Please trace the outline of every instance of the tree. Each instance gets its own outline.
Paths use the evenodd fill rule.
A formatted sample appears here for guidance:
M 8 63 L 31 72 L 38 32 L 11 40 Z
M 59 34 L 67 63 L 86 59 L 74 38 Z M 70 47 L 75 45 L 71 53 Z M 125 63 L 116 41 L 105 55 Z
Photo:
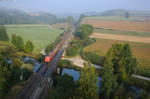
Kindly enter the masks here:
M 125 14 L 125 18 L 129 18 L 130 15 L 129 12 L 126 12 Z
M 78 92 L 80 97 L 82 97 L 82 99 L 98 99 L 98 88 L 96 84 L 98 80 L 98 76 L 96 72 L 94 67 L 90 67 L 92 66 L 88 63 L 87 65 L 85 62 L 84 66 L 85 67 L 81 70 L 79 82 L 80 85 L 78 89 L 79 90 Z
M 34 48 L 33 43 L 31 41 L 27 41 L 25 45 L 24 50 L 26 53 L 32 53 L 32 52 Z
M 49 94 L 46 98 L 47 99 L 70 99 L 73 95 L 74 97 L 74 91 L 76 87 L 75 80 L 74 82 L 73 77 L 67 74 L 62 75 L 64 76 L 56 76 L 54 80 L 55 82 L 54 89 L 51 88 Z
M 4 66 L 0 66 L 0 98 L 1 98 L 5 95 L 9 88 L 9 84 L 7 83 L 9 83 L 8 79 L 10 75 L 10 73 L 6 67 Z
M 114 72 L 112 60 L 112 55 L 111 57 L 112 53 L 109 53 L 109 55 L 108 53 L 104 62 L 104 71 L 102 76 L 101 89 L 100 89 L 102 97 L 108 99 L 110 99 L 111 95 L 112 97 L 115 90 L 116 89 L 118 84 L 116 79 L 116 75 L 115 77 Z
M 56 83 L 56 89 L 63 93 L 64 95 L 64 99 L 67 99 L 65 98 L 69 97 L 73 96 L 75 85 L 75 81 L 74 83 L 73 77 L 67 74 L 65 74 L 61 77 L 58 77 Z
M 0 41 L 9 41 L 9 40 L 6 29 L 4 26 L 0 26 Z
M 86 16 L 83 14 L 81 14 L 79 19 L 78 23 L 79 25 Z
M 134 68 L 137 67 L 137 60 L 133 57 L 130 46 L 129 44 L 124 44 L 122 51 L 122 56 L 123 54 L 124 61 L 123 61 L 125 65 L 125 67 L 127 74 L 131 74 L 135 71 Z
M 20 51 L 24 49 L 24 43 L 22 37 L 18 36 L 17 36 L 14 34 L 13 33 L 11 42 L 16 48 L 16 49 L 20 50 Z
M 53 43 L 49 44 L 46 48 L 45 51 L 48 55 L 53 49 L 54 47 L 55 49 L 55 43 Z
M 74 18 L 72 16 L 68 16 L 67 19 L 67 21 L 69 25 L 73 25 L 74 23 Z
M 101 64 L 102 57 L 93 52 L 84 52 L 82 55 L 82 57 L 86 60 L 91 62 L 92 63 L 99 65 Z
M 89 35 L 93 32 L 94 29 L 93 26 L 92 26 L 88 24 L 83 24 L 79 26 L 76 30 L 76 34 L 75 35 L 81 39 L 84 40 L 82 39 L 87 39 Z

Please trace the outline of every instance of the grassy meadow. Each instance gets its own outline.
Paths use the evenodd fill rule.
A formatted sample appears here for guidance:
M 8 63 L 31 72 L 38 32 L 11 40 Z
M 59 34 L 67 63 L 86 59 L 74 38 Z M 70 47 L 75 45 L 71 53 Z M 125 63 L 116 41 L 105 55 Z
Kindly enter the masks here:
M 63 30 L 55 29 L 53 28 L 49 25 L 31 25 L 33 24 L 25 25 L 22 24 L 18 25 L 6 25 L 8 36 L 9 34 L 9 38 L 11 38 L 12 34 L 14 34 L 18 35 L 22 37 L 25 43 L 27 40 L 31 40 L 33 43 L 35 47 L 35 50 L 33 51 L 39 51 L 43 48 L 47 46 L 48 44 L 52 42 L 62 33 L 63 33 Z
M 122 41 L 117 40 L 101 39 L 96 39 L 96 42 L 91 45 L 90 45 L 83 49 L 85 50 L 82 51 L 87 52 L 95 52 L 97 54 L 101 56 L 105 56 L 108 50 L 112 45 L 112 44 L 117 43 L 123 43 L 121 44 L 125 43 L 129 43 L 130 45 L 134 56 L 138 59 L 140 66 L 143 66 L 149 69 L 150 69 L 150 44 L 146 43 L 138 43 L 134 42 Z

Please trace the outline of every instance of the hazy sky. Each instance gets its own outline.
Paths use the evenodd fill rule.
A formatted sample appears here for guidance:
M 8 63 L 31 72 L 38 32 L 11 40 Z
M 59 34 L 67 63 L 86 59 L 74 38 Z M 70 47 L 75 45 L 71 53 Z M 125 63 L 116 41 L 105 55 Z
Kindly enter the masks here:
M 43 11 L 55 13 L 77 13 L 88 12 L 95 11 L 100 12 L 105 10 L 116 9 L 122 9 L 139 10 L 149 10 L 150 12 L 150 0 L 0 0 L 0 6 L 12 8 L 15 8 L 20 9 L 26 11 L 34 12 Z

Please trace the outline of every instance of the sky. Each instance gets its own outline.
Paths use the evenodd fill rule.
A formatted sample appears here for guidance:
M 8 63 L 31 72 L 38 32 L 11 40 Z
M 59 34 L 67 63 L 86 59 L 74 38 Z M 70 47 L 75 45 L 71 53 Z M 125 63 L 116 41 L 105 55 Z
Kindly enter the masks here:
M 150 0 L 0 0 L 0 6 L 6 7 L 9 8 L 13 8 L 18 9 L 29 12 L 37 12 L 42 11 L 54 13 L 75 13 L 92 12 L 101 12 L 106 10 L 117 9 L 137 10 L 146 10 L 150 11 Z

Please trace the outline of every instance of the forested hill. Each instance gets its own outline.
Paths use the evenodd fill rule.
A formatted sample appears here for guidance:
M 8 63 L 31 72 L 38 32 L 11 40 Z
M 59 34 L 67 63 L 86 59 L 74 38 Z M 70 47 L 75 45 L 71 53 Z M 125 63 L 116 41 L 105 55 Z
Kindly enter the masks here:
M 0 25 L 7 24 L 53 24 L 59 21 L 62 21 L 55 16 L 55 15 L 48 13 L 40 12 L 35 14 L 31 13 L 33 14 L 29 13 L 26 13 L 19 10 L 12 9 L 8 9 L 0 7 Z
M 143 17 L 150 17 L 150 11 L 140 11 L 136 10 L 138 11 L 134 10 L 130 10 L 118 9 L 112 9 L 114 10 L 109 10 L 102 12 L 92 12 L 84 13 L 84 15 L 93 16 L 124 16 L 126 12 L 127 14 L 127 12 L 131 15 L 129 16 Z
M 124 15 L 126 12 L 130 13 L 131 16 L 146 17 L 150 17 L 150 12 L 148 11 L 136 11 L 132 10 L 134 11 L 130 10 L 116 9 L 113 10 L 105 11 L 101 13 L 100 14 L 100 15 L 105 16 L 124 16 Z

